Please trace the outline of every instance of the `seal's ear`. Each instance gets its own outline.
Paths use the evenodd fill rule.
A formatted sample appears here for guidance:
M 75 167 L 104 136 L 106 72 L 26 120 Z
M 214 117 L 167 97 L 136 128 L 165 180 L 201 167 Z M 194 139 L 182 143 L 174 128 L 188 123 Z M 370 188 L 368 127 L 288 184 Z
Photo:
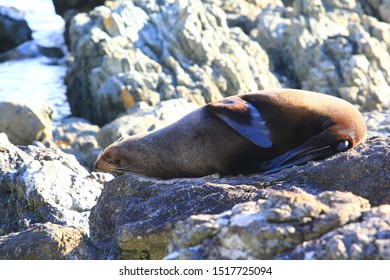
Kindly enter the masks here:
M 236 131 L 243 136 L 255 144 L 263 148 L 269 148 L 272 146 L 272 142 L 269 129 L 268 129 L 266 124 L 260 113 L 253 105 L 237 96 L 233 96 L 219 101 L 213 102 L 207 105 L 207 109 L 213 114 L 219 118 Z

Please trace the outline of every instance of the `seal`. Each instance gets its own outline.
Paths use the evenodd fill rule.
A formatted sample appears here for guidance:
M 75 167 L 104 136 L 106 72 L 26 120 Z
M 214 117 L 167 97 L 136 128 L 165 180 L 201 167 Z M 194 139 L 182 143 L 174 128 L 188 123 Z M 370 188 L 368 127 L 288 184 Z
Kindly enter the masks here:
M 366 125 L 359 111 L 351 104 L 339 98 L 319 93 L 292 89 L 280 89 L 276 90 L 267 90 L 228 97 L 208 104 L 196 110 L 169 126 L 147 134 L 132 136 L 114 143 L 107 147 L 95 163 L 96 170 L 120 175 L 126 172 L 134 172 L 165 179 L 179 177 L 198 177 L 216 173 L 228 175 L 259 173 L 269 174 L 291 166 L 303 164 L 311 160 L 321 159 L 352 148 L 366 139 Z

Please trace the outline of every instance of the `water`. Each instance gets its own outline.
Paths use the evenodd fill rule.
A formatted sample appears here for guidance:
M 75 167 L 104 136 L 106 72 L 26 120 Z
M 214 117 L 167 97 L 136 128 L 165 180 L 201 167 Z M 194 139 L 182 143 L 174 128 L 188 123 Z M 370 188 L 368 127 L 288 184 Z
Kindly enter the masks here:
M 0 101 L 40 101 L 50 106 L 54 111 L 53 119 L 55 123 L 70 114 L 70 109 L 66 99 L 66 88 L 63 81 L 66 71 L 66 65 L 53 64 L 52 60 L 43 56 L 39 57 L 8 61 L 0 64 Z M 51 0 L 0 0 L 0 5 L 14 7 L 24 12 L 26 21 L 33 31 L 32 38 L 39 44 L 46 46 L 64 44 L 62 35 L 64 27 L 64 23 L 63 19 L 55 14 L 54 7 Z

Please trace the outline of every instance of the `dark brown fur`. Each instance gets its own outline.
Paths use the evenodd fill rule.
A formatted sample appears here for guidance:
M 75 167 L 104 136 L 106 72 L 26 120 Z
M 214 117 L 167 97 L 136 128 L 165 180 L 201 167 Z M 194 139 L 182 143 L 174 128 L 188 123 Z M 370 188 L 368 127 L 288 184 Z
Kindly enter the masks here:
M 282 89 L 241 95 L 239 97 L 254 106 L 261 114 L 271 134 L 272 147 L 264 148 L 254 144 L 233 129 L 215 115 L 215 110 L 226 110 L 218 104 L 209 104 L 191 113 L 169 126 L 151 133 L 137 136 L 133 136 L 113 144 L 104 151 L 96 163 L 97 170 L 113 173 L 119 175 L 127 171 L 145 174 L 149 176 L 164 178 L 183 177 L 197 177 L 215 173 L 235 175 L 233 174 L 260 172 L 267 169 L 267 162 L 305 143 L 317 145 L 335 147 L 340 141 L 347 140 L 351 148 L 364 141 L 366 134 L 366 127 L 361 115 L 354 106 L 343 100 L 330 96 L 312 92 L 293 90 Z M 238 113 L 245 116 L 245 112 L 238 106 Z M 225 114 L 231 114 L 233 119 L 235 114 L 230 111 Z M 244 118 L 243 122 L 249 120 Z

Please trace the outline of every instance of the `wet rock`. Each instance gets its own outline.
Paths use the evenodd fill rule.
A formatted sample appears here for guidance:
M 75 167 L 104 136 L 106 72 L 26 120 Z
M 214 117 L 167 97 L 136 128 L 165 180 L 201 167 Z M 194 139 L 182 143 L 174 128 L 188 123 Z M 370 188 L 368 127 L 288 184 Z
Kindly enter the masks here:
M 179 98 L 163 101 L 155 107 L 151 107 L 147 103 L 143 102 L 138 103 L 133 107 L 126 111 L 126 113 L 120 117 L 102 127 L 100 131 L 97 134 L 97 140 L 101 147 L 106 147 L 122 137 L 125 137 L 148 132 L 162 128 L 174 122 L 199 107 L 195 104 L 187 101 L 183 98 Z
M 37 224 L 26 230 L 17 233 L 13 233 L 4 236 L 0 236 L 0 259 L 5 260 L 65 260 L 96 259 L 96 253 L 89 243 L 85 232 L 79 228 L 63 226 L 47 222 L 49 223 Z
M 197 258 L 204 259 L 271 259 L 278 258 L 279 254 L 293 249 L 309 241 L 314 240 L 335 229 L 339 228 L 343 229 L 345 225 L 356 221 L 362 216 L 363 212 L 369 210 L 370 206 L 367 200 L 347 192 L 323 192 L 316 197 L 303 193 L 279 192 L 267 200 L 262 199 L 255 202 L 249 202 L 237 205 L 229 211 L 216 215 L 195 215 L 184 221 L 178 223 L 173 231 L 167 259 Z M 360 224 L 369 232 L 369 225 Z M 390 242 L 390 236 L 386 237 Z M 363 253 L 361 257 L 367 256 Z
M 32 39 L 32 32 L 24 18 L 23 13 L 18 10 L 14 8 L 0 6 L 0 53 L 11 49 L 27 41 Z
M 285 86 L 311 90 L 338 96 L 351 102 L 366 110 L 389 108 L 390 104 L 390 58 L 389 54 L 390 32 L 390 25 L 366 14 L 359 1 L 315 1 L 302 0 L 294 1 L 292 7 L 286 7 L 282 4 L 277 7 L 264 9 L 258 17 L 258 27 L 251 33 L 266 50 L 270 55 L 275 68 L 285 82 Z
M 47 142 L 52 140 L 52 109 L 43 104 L 37 103 L 8 102 L 4 101 L 0 103 L 0 132 L 5 132 L 12 143 L 19 145 L 28 145 L 35 141 Z
M 305 165 L 292 167 L 273 174 L 230 177 L 221 178 L 217 175 L 201 178 L 187 179 L 161 180 L 130 174 L 126 174 L 106 183 L 98 202 L 91 212 L 90 219 L 91 237 L 94 243 L 100 245 L 108 258 L 153 259 L 162 258 L 165 254 L 174 224 L 195 214 L 218 214 L 229 209 L 236 203 L 272 198 L 283 190 L 296 195 L 296 201 L 302 195 L 302 204 L 294 208 L 304 221 L 313 219 L 312 215 L 320 215 L 328 206 L 329 215 L 339 222 L 328 223 L 327 219 L 319 219 L 315 224 L 319 233 L 323 234 L 358 218 L 368 204 L 366 198 L 373 205 L 390 203 L 389 181 L 390 155 L 390 137 L 376 137 L 352 150 L 342 153 L 321 161 L 311 162 Z M 363 197 L 364 199 L 349 195 L 340 199 L 346 203 L 345 208 L 337 208 L 337 193 L 328 198 L 324 194 L 322 199 L 328 199 L 330 202 L 322 202 L 325 206 L 310 206 L 314 200 L 310 195 L 318 195 L 323 192 L 336 190 L 350 192 Z M 289 208 L 283 206 L 280 211 L 273 213 L 289 220 Z M 283 238 L 288 238 L 289 231 L 287 227 Z M 207 227 L 207 232 L 213 231 L 213 224 Z M 294 242 L 290 250 L 301 244 Z M 309 229 L 305 235 L 310 236 Z M 361 205 L 360 211 L 356 205 Z
M 11 144 L 3 132 L 0 137 L 0 235 L 18 231 L 28 228 L 31 224 L 49 222 L 65 226 L 74 226 L 82 229 L 88 233 L 88 217 L 91 209 L 96 202 L 102 188 L 102 180 L 95 177 L 85 170 L 77 161 L 74 156 L 66 154 L 57 149 L 40 148 L 33 146 L 22 146 L 18 147 Z
M 92 170 L 94 162 L 95 162 L 101 150 L 101 148 L 96 140 L 96 136 L 100 129 L 100 128 L 83 119 L 71 117 L 63 120 L 61 122 L 53 131 L 53 137 L 54 141 L 61 150 L 76 157 L 80 164 Z
M 268 57 L 260 45 L 252 40 L 239 28 L 229 28 L 224 11 L 213 3 L 197 1 L 158 2 L 160 1 L 123 1 L 114 9 L 101 6 L 86 14 L 79 14 L 74 17 L 69 27 L 70 47 L 75 59 L 67 75 L 68 97 L 73 113 L 100 125 L 105 124 L 142 100 L 153 107 L 163 100 L 182 97 L 201 105 L 237 93 L 267 88 L 275 88 L 280 86 L 276 78 L 269 70 Z
M 35 58 L 40 56 L 41 54 L 39 47 L 34 41 L 27 41 L 14 48 L 3 53 L 0 53 L 0 62 L 3 62 L 11 60 L 17 60 L 29 58 Z

